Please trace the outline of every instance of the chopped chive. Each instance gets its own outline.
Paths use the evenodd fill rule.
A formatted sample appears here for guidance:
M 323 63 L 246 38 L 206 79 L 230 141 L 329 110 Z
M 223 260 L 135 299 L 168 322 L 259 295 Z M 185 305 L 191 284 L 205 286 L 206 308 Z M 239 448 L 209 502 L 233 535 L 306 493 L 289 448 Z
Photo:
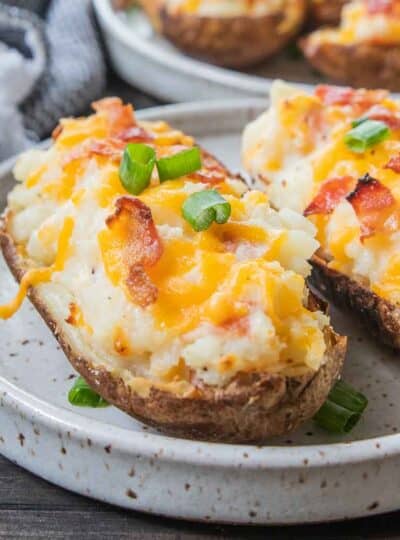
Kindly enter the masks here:
M 358 413 L 362 413 L 367 406 L 368 402 L 367 398 L 361 393 L 356 390 L 350 385 L 341 380 L 338 380 L 332 389 L 329 394 L 329 399 L 335 403 L 340 405 L 354 412 Z
M 89 386 L 83 377 L 79 377 L 75 382 L 68 394 L 68 399 L 69 403 L 75 406 L 83 407 L 102 408 L 107 407 L 109 404 Z
M 182 151 L 174 155 L 158 159 L 156 164 L 157 166 L 160 182 L 168 180 L 176 179 L 194 172 L 200 169 L 202 165 L 201 158 L 201 153 L 199 147 L 194 147 L 183 151 Z
M 226 223 L 230 216 L 231 212 L 231 207 L 228 201 L 221 196 L 216 190 L 205 190 L 191 194 L 182 205 L 182 214 L 184 218 L 192 227 L 196 231 L 202 231 L 208 229 L 214 221 L 219 224 Z
M 390 134 L 390 130 L 386 124 L 380 121 L 365 119 L 367 120 L 361 122 L 347 133 L 344 138 L 345 143 L 349 149 L 356 153 L 362 153 L 377 144 L 385 140 Z
M 147 145 L 140 143 L 129 143 L 125 148 L 119 170 L 119 174 L 121 182 L 125 189 L 130 193 L 134 195 L 138 195 L 149 185 L 153 169 L 155 164 L 156 156 L 154 149 Z
M 358 422 L 367 406 L 368 402 L 367 398 L 361 393 L 357 391 L 351 386 L 339 379 L 331 390 L 325 402 L 319 410 L 314 416 L 314 421 L 321 427 L 333 433 L 349 433 Z
M 354 412 L 327 399 L 320 409 L 314 416 L 315 423 L 324 429 L 331 432 L 340 434 L 349 433 L 357 423 L 362 414 Z
M 368 120 L 368 117 L 360 117 L 360 118 L 353 120 L 351 124 L 353 128 L 358 126 Z

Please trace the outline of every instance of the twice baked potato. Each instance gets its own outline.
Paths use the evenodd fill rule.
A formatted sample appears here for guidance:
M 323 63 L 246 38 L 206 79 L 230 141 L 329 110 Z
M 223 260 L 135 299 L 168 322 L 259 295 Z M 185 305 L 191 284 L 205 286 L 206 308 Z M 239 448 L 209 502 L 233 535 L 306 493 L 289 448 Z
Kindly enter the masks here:
M 220 441 L 253 442 L 290 431 L 318 411 L 340 372 L 347 341 L 333 332 L 328 319 L 304 284 L 310 268 L 307 262 L 318 245 L 313 236 L 316 228 L 303 217 L 287 209 L 278 213 L 269 207 L 267 196 L 259 191 L 249 191 L 243 181 L 232 175 L 216 159 L 194 146 L 194 140 L 163 122 L 138 122 L 130 106 L 113 97 L 93 104 L 97 113 L 87 118 L 62 120 L 54 135 L 54 144 L 47 150 L 33 150 L 21 155 L 14 169 L 19 184 L 11 191 L 1 225 L 1 245 L 6 261 L 21 287 L 14 301 L 0 308 L 0 317 L 11 317 L 27 294 L 53 332 L 73 366 L 104 399 L 146 423 L 178 436 Z M 200 153 L 201 164 L 193 165 Z
M 298 32 L 304 20 L 306 9 L 306 0 L 156 0 L 142 0 L 141 4 L 149 15 L 155 28 L 181 50 L 192 56 L 223 66 L 241 68 L 263 61 L 284 47 Z
M 340 21 L 342 7 L 350 0 L 309 0 L 309 21 L 313 27 L 314 26 L 337 25 Z
M 318 30 L 300 40 L 300 46 L 305 56 L 312 65 L 323 74 L 338 82 L 356 87 L 385 88 L 392 90 L 400 90 L 400 0 L 387 0 L 379 2 L 372 0 L 356 0 L 343 7 L 340 28 Z
M 272 90 L 272 102 L 269 110 L 246 128 L 243 139 L 243 162 L 250 174 L 264 185 L 275 208 L 286 206 L 307 216 L 318 229 L 317 237 L 321 245 L 319 252 L 312 260 L 314 271 L 312 277 L 314 284 L 334 302 L 347 305 L 382 342 L 396 349 L 400 347 L 400 104 L 388 98 L 388 92 L 380 90 L 355 90 L 348 88 L 325 86 L 318 87 L 312 96 L 278 82 Z

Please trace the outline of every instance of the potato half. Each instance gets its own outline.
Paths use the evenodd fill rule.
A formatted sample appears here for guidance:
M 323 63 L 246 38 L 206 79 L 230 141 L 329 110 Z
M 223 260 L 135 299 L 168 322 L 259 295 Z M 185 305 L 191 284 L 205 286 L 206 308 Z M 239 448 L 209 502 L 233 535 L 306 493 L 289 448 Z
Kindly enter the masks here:
M 142 4 L 157 30 L 181 50 L 190 55 L 209 62 L 223 66 L 235 68 L 241 68 L 256 64 L 266 59 L 282 49 L 299 30 L 304 20 L 306 9 L 305 0 L 286 0 L 281 7 L 263 15 L 219 16 L 211 16 L 197 15 L 193 13 L 175 13 L 162 1 L 143 0 Z
M 261 442 L 268 437 L 289 432 L 319 410 L 340 372 L 346 348 L 346 339 L 335 334 L 322 308 L 304 285 L 310 270 L 307 260 L 316 250 L 315 230 L 305 218 L 293 212 L 277 212 L 270 208 L 266 194 L 249 188 L 207 152 L 196 146 L 193 138 L 163 122 L 137 121 L 132 107 L 113 97 L 94 103 L 96 114 L 76 119 L 63 119 L 54 133 L 53 145 L 47 150 L 31 150 L 20 157 L 13 172 L 19 183 L 9 194 L 7 209 L 0 223 L 0 241 L 3 254 L 15 278 L 23 283 L 15 300 L 0 308 L 0 317 L 13 316 L 26 292 L 60 343 L 71 363 L 103 398 L 133 416 L 168 433 L 186 437 L 229 442 Z M 131 152 L 151 153 L 152 164 L 145 182 L 120 167 L 121 162 L 143 173 L 143 166 L 138 168 Z M 127 140 L 136 145 L 126 151 Z
M 316 69 L 333 80 L 354 87 L 377 88 L 386 88 L 390 90 L 398 90 L 400 86 L 400 42 L 399 25 L 400 15 L 398 5 L 394 2 L 373 5 L 361 0 L 355 0 L 345 5 L 341 12 L 340 24 L 334 27 L 317 30 L 299 41 L 300 45 L 306 58 Z
M 340 21 L 340 17 L 342 8 L 349 0 L 309 0 L 309 12 L 310 22 L 312 26 L 335 25 Z

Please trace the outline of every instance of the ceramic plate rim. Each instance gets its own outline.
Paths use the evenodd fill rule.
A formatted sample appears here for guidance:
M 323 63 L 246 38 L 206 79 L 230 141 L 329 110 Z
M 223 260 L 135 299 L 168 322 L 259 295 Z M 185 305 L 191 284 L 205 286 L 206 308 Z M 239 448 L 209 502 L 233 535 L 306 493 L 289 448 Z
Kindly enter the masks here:
M 111 443 L 114 447 L 130 453 L 136 451 L 144 455 L 149 455 L 162 446 L 164 451 L 163 457 L 166 461 L 231 468 L 238 465 L 247 470 L 263 468 L 278 469 L 284 468 L 291 469 L 303 467 L 307 459 L 307 468 L 322 467 L 365 462 L 400 455 L 400 433 L 355 441 L 293 446 L 288 447 L 274 446 L 235 445 L 174 438 L 159 434 L 136 432 L 97 420 L 88 418 L 79 414 L 51 404 L 26 392 L 4 378 L 0 376 L 0 392 L 3 397 L 4 404 L 36 421 L 40 420 L 47 427 L 64 431 L 68 429 L 73 430 L 76 438 L 90 438 L 95 442 L 107 444 Z M 214 101 L 208 104 L 199 102 L 149 108 L 138 113 L 140 119 L 152 119 L 161 114 L 167 121 L 169 117 L 183 118 L 188 114 L 199 113 L 206 115 L 215 110 L 245 109 L 262 106 L 265 101 L 258 99 L 242 99 Z M 0 179 L 11 170 L 15 158 L 11 158 L 0 164 Z M 243 454 L 248 455 L 244 460 Z
M 214 65 L 182 55 L 174 54 L 155 45 L 146 40 L 137 39 L 132 39 L 132 34 L 126 24 L 123 23 L 115 13 L 111 6 L 111 0 L 92 0 L 96 13 L 101 20 L 102 24 L 113 37 L 115 39 L 123 42 L 126 47 L 136 49 L 142 56 L 153 59 L 162 64 L 171 67 L 172 70 L 181 72 L 190 75 L 195 71 L 196 77 L 215 82 L 251 94 L 256 92 L 260 94 L 264 93 L 267 94 L 274 79 L 245 73 Z M 314 85 L 306 83 L 296 82 L 291 82 L 291 84 L 308 90 L 312 89 Z

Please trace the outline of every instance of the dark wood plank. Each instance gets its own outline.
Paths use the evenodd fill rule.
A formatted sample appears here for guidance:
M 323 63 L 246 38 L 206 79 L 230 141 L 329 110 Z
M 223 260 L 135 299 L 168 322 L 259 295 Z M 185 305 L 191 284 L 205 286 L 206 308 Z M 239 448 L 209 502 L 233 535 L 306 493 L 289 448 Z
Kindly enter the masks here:
M 299 538 L 303 539 L 318 538 L 330 539 L 349 538 L 400 538 L 400 513 L 360 520 L 332 524 L 289 527 L 248 527 L 211 525 L 185 522 L 118 509 L 112 506 L 79 496 L 52 485 L 6 460 L 0 456 L 0 539 L 24 538 L 63 539 L 87 538 L 93 540 L 121 538 L 130 539 L 152 538 L 165 540 L 176 539 L 198 540 L 203 539 L 256 539 L 273 538 L 286 539 Z

